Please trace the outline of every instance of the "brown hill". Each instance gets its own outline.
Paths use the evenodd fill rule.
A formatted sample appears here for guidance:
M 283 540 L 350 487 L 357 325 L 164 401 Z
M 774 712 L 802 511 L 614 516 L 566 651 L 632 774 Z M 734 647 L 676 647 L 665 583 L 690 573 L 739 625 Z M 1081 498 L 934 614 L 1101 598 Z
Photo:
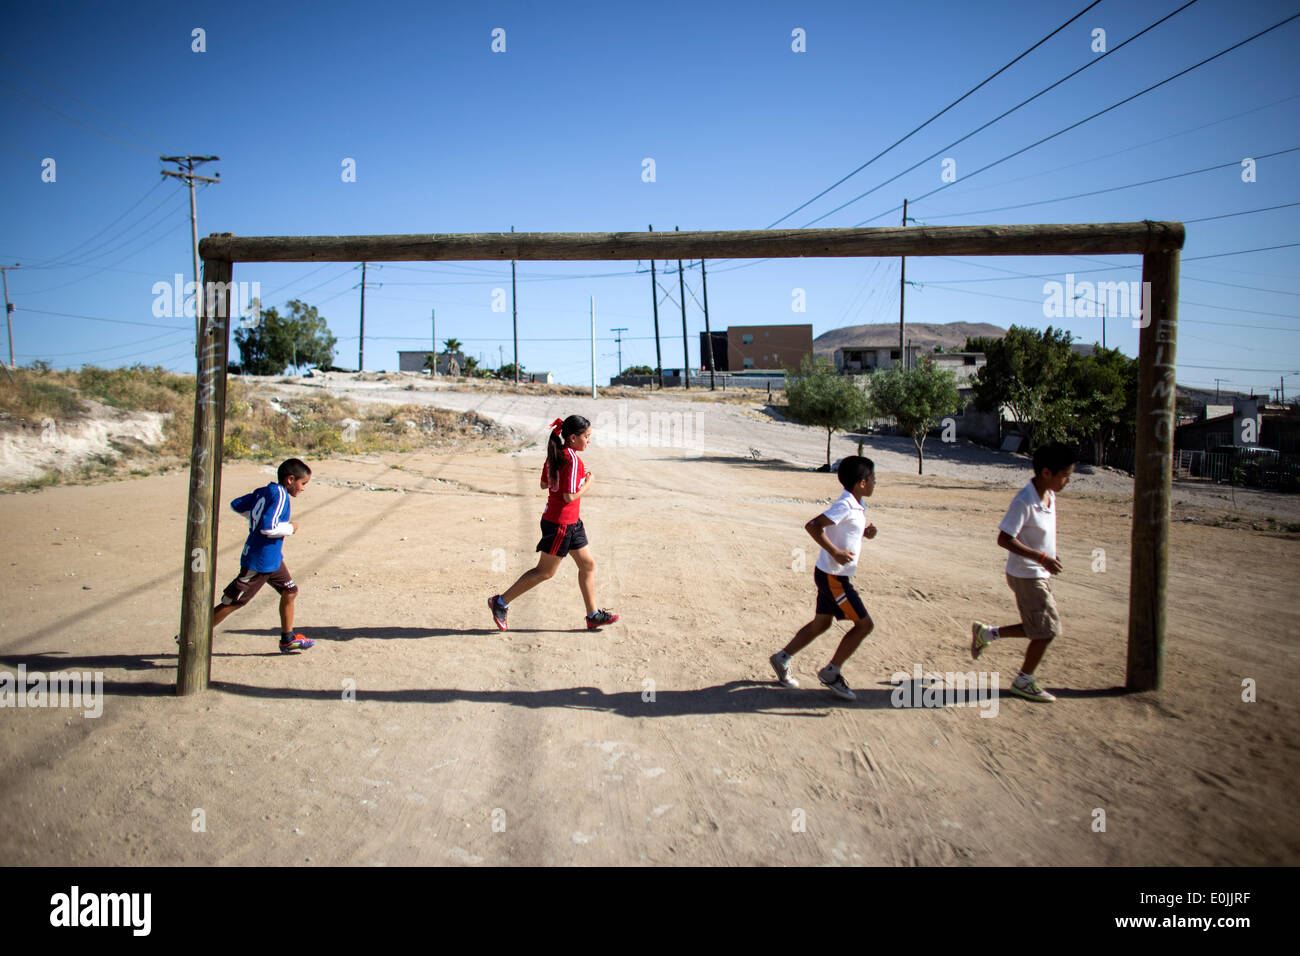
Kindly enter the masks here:
M 924 351 L 931 351 L 936 346 L 942 346 L 945 351 L 961 350 L 968 336 L 1004 337 L 1006 329 L 986 323 L 950 322 L 945 324 L 907 323 L 906 335 L 912 345 L 919 346 Z M 825 332 L 814 340 L 814 352 L 819 357 L 831 358 L 836 348 L 856 346 L 868 347 L 898 345 L 898 325 L 894 323 L 849 326 Z

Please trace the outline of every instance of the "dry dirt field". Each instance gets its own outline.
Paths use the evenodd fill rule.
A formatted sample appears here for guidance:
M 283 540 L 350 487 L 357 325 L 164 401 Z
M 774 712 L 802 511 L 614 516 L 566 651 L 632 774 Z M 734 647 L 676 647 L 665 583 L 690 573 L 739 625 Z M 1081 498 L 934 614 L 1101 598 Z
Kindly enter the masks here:
M 842 624 L 795 660 L 800 689 L 777 687 L 766 661 L 811 615 L 814 547 L 801 526 L 839 493 L 834 477 L 810 470 L 826 438 L 739 404 L 705 404 L 699 448 L 642 447 L 598 431 L 584 458 L 595 479 L 582 511 L 598 564 L 598 599 L 624 619 L 594 634 L 585 630 L 573 566 L 512 605 L 509 633 L 495 629 L 484 602 L 532 563 L 544 493 L 536 486 L 545 424 L 560 413 L 608 411 L 592 400 L 426 391 L 424 400 L 479 410 L 515 429 L 509 448 L 312 462 L 315 477 L 293 508 L 302 532 L 286 541 L 286 558 L 301 588 L 296 628 L 319 642 L 302 655 L 278 654 L 276 604 L 269 588 L 217 630 L 210 692 L 173 697 L 187 476 L 179 473 L 0 497 L 0 665 L 5 670 L 103 672 L 103 716 L 64 708 L 0 710 L 0 864 L 201 864 L 1228 865 L 1300 863 L 1295 781 L 1300 778 L 1299 535 L 1177 520 L 1173 526 L 1166 684 L 1160 692 L 1128 694 L 1124 688 L 1130 524 L 1123 479 L 1084 475 L 1060 496 L 1058 596 L 1066 631 L 1038 672 L 1060 701 L 1042 706 L 1002 695 L 996 706 L 893 707 L 893 674 L 967 672 L 970 621 L 1014 621 L 994 527 L 1028 471 L 1018 460 L 941 456 L 919 478 L 897 441 L 867 446 L 881 470 L 868 513 L 880 534 L 865 546 L 856 582 L 878 626 L 844 670 L 859 699 L 843 703 L 816 684 Z M 222 517 L 218 579 L 233 576 L 246 527 L 228 510 Z M 995 644 L 979 663 L 1007 686 L 1019 665 L 1024 642 Z M 268 468 L 240 463 L 224 470 L 223 500 L 273 480 Z M 1213 492 L 1180 497 L 1178 517 L 1212 517 Z M 1262 496 L 1255 513 L 1293 514 L 1295 503 Z M 1243 702 L 1243 680 L 1255 681 L 1257 701 Z M 837 438 L 835 456 L 856 446 Z

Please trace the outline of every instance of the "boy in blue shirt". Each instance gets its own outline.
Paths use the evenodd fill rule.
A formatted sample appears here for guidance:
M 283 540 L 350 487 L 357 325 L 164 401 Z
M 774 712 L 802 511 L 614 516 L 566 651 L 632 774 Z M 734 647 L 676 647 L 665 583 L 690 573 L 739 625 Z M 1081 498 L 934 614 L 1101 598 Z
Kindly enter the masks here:
M 282 558 L 283 538 L 297 531 L 297 523 L 290 521 L 290 497 L 297 497 L 310 481 L 311 469 L 301 460 L 292 457 L 279 466 L 276 481 L 234 500 L 230 505 L 235 512 L 249 517 L 250 531 L 241 556 L 239 573 L 223 591 L 220 604 L 213 610 L 213 628 L 248 602 L 266 582 L 280 594 L 281 639 L 278 647 L 284 653 L 312 648 L 314 641 L 293 633 L 294 602 L 298 590 Z

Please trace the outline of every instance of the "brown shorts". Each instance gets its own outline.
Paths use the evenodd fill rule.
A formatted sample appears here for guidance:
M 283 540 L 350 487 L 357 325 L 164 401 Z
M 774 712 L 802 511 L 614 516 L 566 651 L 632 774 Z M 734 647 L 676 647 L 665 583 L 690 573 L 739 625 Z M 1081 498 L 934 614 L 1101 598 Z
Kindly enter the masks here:
M 1020 578 L 1007 574 L 1007 583 L 1015 595 L 1023 627 L 1028 638 L 1035 640 L 1051 640 L 1061 635 L 1061 621 L 1048 578 Z
M 257 572 L 244 567 L 240 568 L 239 574 L 223 591 L 221 601 L 222 605 L 244 606 L 261 588 L 264 583 L 268 583 L 280 594 L 295 594 L 299 591 L 283 561 L 275 572 L 267 573 Z

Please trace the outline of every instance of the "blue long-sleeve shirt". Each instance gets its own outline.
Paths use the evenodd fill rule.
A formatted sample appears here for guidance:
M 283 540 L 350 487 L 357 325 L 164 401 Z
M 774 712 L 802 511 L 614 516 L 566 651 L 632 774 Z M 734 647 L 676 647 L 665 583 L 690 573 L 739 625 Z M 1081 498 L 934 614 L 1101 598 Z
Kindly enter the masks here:
M 276 572 L 282 562 L 282 538 L 294 532 L 290 523 L 290 497 L 284 487 L 276 481 L 232 501 L 231 510 L 249 517 L 250 531 L 241 556 L 241 566 L 262 573 Z

